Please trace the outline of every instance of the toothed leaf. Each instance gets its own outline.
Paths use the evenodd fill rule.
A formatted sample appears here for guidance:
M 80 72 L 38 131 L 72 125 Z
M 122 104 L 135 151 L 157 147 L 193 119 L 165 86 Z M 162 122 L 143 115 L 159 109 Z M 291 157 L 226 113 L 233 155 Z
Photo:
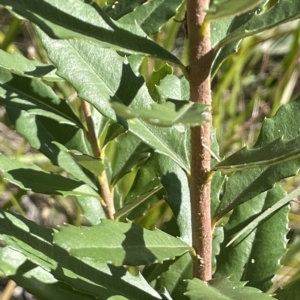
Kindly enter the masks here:
M 246 147 L 235 153 L 213 167 L 214 170 L 225 171 L 232 171 L 255 168 L 274 165 L 294 160 L 300 157 L 300 136 L 292 140 L 286 140 L 282 137 L 264 146 L 259 148 L 255 147 L 250 148 Z
M 240 299 L 247 300 L 251 300 L 255 299 L 260 300 L 266 300 L 275 299 L 271 295 L 262 293 L 260 290 L 250 287 L 245 287 L 246 282 L 232 282 L 225 278 L 219 279 L 215 279 L 205 282 L 195 278 L 188 281 L 187 292 L 185 293 L 189 298 L 191 300 L 204 300 L 208 299 L 221 300 L 236 300 Z
M 100 224 L 92 227 L 77 227 L 69 225 L 61 228 L 61 231 L 54 235 L 54 240 L 57 245 L 67 250 L 70 255 L 78 258 L 96 261 L 100 263 L 105 263 L 109 262 L 117 266 L 126 265 L 135 266 L 146 265 L 170 259 L 174 259 L 176 256 L 180 256 L 191 250 L 190 246 L 178 239 L 158 230 L 150 231 L 143 228 L 133 223 L 122 223 L 103 219 Z

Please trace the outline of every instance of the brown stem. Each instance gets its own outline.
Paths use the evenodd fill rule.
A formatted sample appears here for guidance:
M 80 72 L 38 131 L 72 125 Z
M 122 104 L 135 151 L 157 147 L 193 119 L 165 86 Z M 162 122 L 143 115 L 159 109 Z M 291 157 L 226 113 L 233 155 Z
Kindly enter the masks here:
M 11 298 L 16 287 L 17 286 L 15 282 L 11 280 L 9 280 L 1 295 L 1 300 L 7 300 L 11 299 Z
M 210 195 L 211 190 L 209 176 L 211 155 L 205 146 L 210 147 L 211 141 L 211 118 L 203 125 L 191 129 L 191 156 L 191 178 L 190 182 L 191 196 L 192 222 L 192 230 L 193 246 L 196 252 L 196 256 L 194 259 L 194 276 L 202 280 L 206 281 L 211 279 L 212 232 L 211 228 Z M 211 103 L 211 93 L 210 70 L 213 58 L 213 53 L 210 42 L 210 24 L 203 21 L 206 14 L 205 9 L 209 8 L 209 0 L 187 0 L 187 17 L 188 29 L 189 49 L 190 71 L 189 77 L 190 85 L 190 93 L 191 101 L 206 104 L 210 113 Z
M 94 123 L 91 114 L 90 104 L 86 101 L 82 101 L 82 108 L 86 119 L 88 130 L 88 139 L 92 148 L 93 153 L 94 157 L 96 157 L 102 160 L 103 162 L 103 158 L 101 156 L 101 150 L 99 146 L 97 138 L 95 134 Z M 108 218 L 113 220 L 114 219 L 115 207 L 114 208 L 113 194 L 110 188 L 108 181 L 107 175 L 105 169 L 99 177 L 98 176 L 98 181 L 100 186 L 101 192 L 101 196 L 105 204 L 105 208 Z

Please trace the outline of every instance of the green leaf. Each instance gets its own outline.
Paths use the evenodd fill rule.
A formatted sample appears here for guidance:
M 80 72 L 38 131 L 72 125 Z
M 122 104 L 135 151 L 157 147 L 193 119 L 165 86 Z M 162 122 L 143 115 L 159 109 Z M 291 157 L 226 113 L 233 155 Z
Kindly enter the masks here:
M 43 268 L 32 263 L 26 259 L 25 255 L 15 250 L 8 247 L 4 248 L 0 248 L 0 269 L 4 272 L 5 276 L 9 277 L 19 285 L 23 287 L 28 291 L 41 299 L 50 300 L 54 299 L 59 300 L 63 300 L 71 298 L 78 300 L 97 299 L 91 295 L 74 290 L 70 285 L 58 281 L 48 272 Z
M 116 216 L 128 214 L 128 219 L 132 220 L 143 215 L 153 204 L 162 199 L 163 199 L 166 192 L 162 187 L 160 177 L 161 175 L 158 169 L 157 159 L 157 155 L 154 154 L 139 168 L 132 186 L 129 192 L 124 201 L 125 205 L 121 210 L 116 213 Z
M 147 159 L 150 155 L 152 151 L 148 146 L 144 144 L 141 140 L 131 133 L 127 131 L 127 133 L 119 135 L 116 139 L 116 161 L 114 165 L 112 177 L 111 184 L 114 185 L 125 175 L 130 172 L 131 172 L 134 167 L 143 160 Z
M 300 188 L 298 188 L 286 196 L 275 203 L 275 204 L 268 208 L 256 218 L 252 221 L 246 226 L 236 235 L 234 237 L 227 245 L 229 246 L 230 244 L 236 240 L 241 236 L 246 233 L 250 232 L 254 229 L 263 221 L 275 213 L 284 206 L 286 205 L 295 198 L 300 195 Z
M 41 115 L 55 120 L 62 124 L 72 124 L 82 128 L 82 125 L 79 119 L 74 113 L 66 101 L 60 99 L 49 86 L 45 84 L 40 80 L 27 78 L 15 75 L 1 68 L 0 69 L 0 102 L 7 107 L 11 107 L 21 109 L 35 115 Z
M 188 298 L 184 294 L 187 285 L 186 280 L 188 279 L 192 279 L 193 275 L 193 264 L 191 256 L 187 254 L 185 254 L 180 257 L 171 265 L 167 271 L 164 272 L 159 276 L 161 285 L 167 289 L 173 299 L 180 300 L 185 300 Z
M 297 230 L 295 235 L 294 233 L 289 245 L 288 250 L 284 255 L 281 260 L 282 267 L 277 273 L 273 281 L 273 285 L 269 291 L 274 292 L 281 289 L 288 290 L 290 286 L 294 283 L 299 281 L 300 277 L 300 242 L 297 236 Z M 299 188 L 294 191 L 298 190 L 299 192 Z M 284 292 L 281 294 L 285 294 Z
M 223 49 L 218 54 L 212 66 L 212 74 L 215 74 L 217 70 L 222 63 L 228 56 L 237 51 L 240 41 L 244 38 L 274 27 L 279 25 L 299 18 L 300 14 L 300 1 L 280 0 L 282 1 L 272 2 L 275 4 L 269 9 L 264 9 L 262 4 L 259 9 L 253 10 L 235 18 L 229 28 L 226 37 L 220 41 L 218 45 L 216 45 L 215 50 L 217 53 L 222 47 Z
M 54 277 L 55 279 L 66 283 L 77 291 L 85 292 L 98 298 L 100 294 L 105 299 L 114 295 L 122 295 L 134 300 L 145 299 L 150 300 L 157 299 L 161 299 L 157 292 L 149 286 L 143 277 L 139 273 L 135 276 L 131 275 L 124 267 L 115 267 L 111 265 L 97 263 L 90 260 L 84 262 L 72 257 L 64 250 L 53 243 L 53 234 L 55 230 L 42 227 L 20 216 L 7 212 L 0 212 L 1 227 L 0 228 L 0 239 L 10 248 L 24 255 L 28 261 L 24 263 L 23 256 L 18 262 L 16 268 L 20 277 L 15 278 L 23 283 L 25 279 L 22 272 L 23 265 L 27 272 L 27 265 L 31 270 L 34 266 L 38 266 L 49 272 L 48 277 Z M 0 256 L 0 259 L 10 264 L 11 256 Z M 29 287 L 38 283 L 32 277 L 30 282 L 26 281 Z
M 190 98 L 189 83 L 185 77 L 178 78 L 177 76 L 173 75 L 168 75 L 163 79 L 162 79 L 157 89 L 158 92 L 161 100 L 169 99 L 182 100 L 189 100 Z
M 120 125 L 114 122 L 110 122 L 108 125 L 107 132 L 106 130 L 105 135 L 103 138 L 103 142 L 101 143 L 102 147 L 108 144 L 108 143 L 116 138 L 121 134 L 125 132 L 125 128 Z M 102 133 L 103 135 L 103 132 Z M 102 139 L 102 136 L 101 137 Z
M 154 70 L 151 75 L 149 79 L 146 83 L 150 94 L 152 98 L 153 99 L 157 102 L 159 102 L 159 97 L 157 89 L 157 86 L 160 85 L 161 80 L 167 76 L 173 74 L 173 69 L 170 65 L 166 64 L 158 70 Z
M 184 241 L 190 245 L 192 245 L 192 233 L 191 218 L 190 195 L 189 184 L 187 176 L 185 172 L 173 161 L 169 158 L 164 156 L 158 156 L 158 160 L 159 168 L 161 176 L 161 181 L 167 193 L 165 200 L 170 207 L 176 219 L 177 224 L 179 228 L 180 234 L 180 238 Z
M 221 175 L 221 172 L 214 172 L 213 177 L 212 175 L 211 190 L 211 215 L 212 217 L 220 204 L 220 196 L 223 192 L 223 186 L 225 182 L 226 177 Z M 213 168 L 220 160 L 219 149 L 219 145 L 216 136 L 216 131 L 214 130 L 212 131 L 211 150 L 214 154 L 214 158 L 212 158 L 211 163 L 211 168 Z
M 87 147 L 83 131 L 73 126 L 65 124 L 63 126 L 57 122 L 53 120 L 30 114 L 25 111 L 21 111 L 13 108 L 7 108 L 6 110 L 10 121 L 15 127 L 18 133 L 25 137 L 33 148 L 37 149 L 50 159 L 52 163 L 59 166 L 68 172 L 72 176 L 80 180 L 95 189 L 97 189 L 96 185 L 90 178 L 73 159 L 69 154 L 59 150 L 53 141 L 57 141 L 73 148 L 77 148 L 82 151 L 90 153 L 89 147 Z
M 219 254 L 220 254 L 221 248 L 221 244 L 224 240 L 224 227 L 222 226 L 218 226 L 214 227 L 213 235 L 212 248 L 212 266 L 214 271 L 216 269 L 217 259 L 216 259 Z
M 227 158 L 213 167 L 213 170 L 228 171 L 233 171 L 254 168 L 275 165 L 293 160 L 294 160 L 300 157 L 300 136 L 292 140 L 285 140 L 283 136 L 276 140 L 275 140 L 270 143 L 259 148 L 257 147 L 248 148 L 250 147 L 245 147 L 240 150 Z
M 2 177 L 14 184 L 26 190 L 31 190 L 38 193 L 51 194 L 60 194 L 65 196 L 70 195 L 81 195 L 92 196 L 98 198 L 99 196 L 96 191 L 79 181 L 77 181 L 58 175 L 44 171 L 39 167 L 35 165 L 22 163 L 18 161 L 4 156 L 0 154 L 0 170 L 3 172 Z
M 217 209 L 220 204 L 220 199 L 222 191 L 222 188 L 225 182 L 226 178 L 225 176 L 222 176 L 220 172 L 215 172 L 213 175 L 212 179 L 211 188 L 211 215 L 213 216 L 215 213 Z
M 140 70 L 143 63 L 145 59 L 144 56 L 138 55 L 131 55 L 127 56 L 128 63 L 129 63 L 132 69 L 132 70 L 136 76 L 140 76 L 141 75 Z
M 191 250 L 189 246 L 180 240 L 158 230 L 150 231 L 143 228 L 133 223 L 121 223 L 103 219 L 100 224 L 92 227 L 84 227 L 80 228 L 69 225 L 62 227 L 60 232 L 54 234 L 54 240 L 57 245 L 67 250 L 71 255 L 80 259 L 84 258 L 102 263 L 111 263 L 118 266 L 125 265 L 137 266 L 142 265 L 146 265 L 174 258 L 183 254 Z
M 181 125 L 177 125 L 170 128 L 160 128 L 146 123 L 142 120 L 137 119 L 128 121 L 117 118 L 114 111 L 110 105 L 110 100 L 114 100 L 129 106 L 131 109 L 150 108 L 154 102 L 151 98 L 142 77 L 136 77 L 128 64 L 125 64 L 126 58 L 122 57 L 113 51 L 106 49 L 102 49 L 88 42 L 75 40 L 63 41 L 51 40 L 45 34 L 41 34 L 42 41 L 48 52 L 49 57 L 58 69 L 58 74 L 72 84 L 78 92 L 79 96 L 88 101 L 99 111 L 105 116 L 113 120 L 118 122 L 141 139 L 145 143 L 151 147 L 157 152 L 169 156 L 188 172 L 190 167 L 189 159 L 189 155 L 187 150 L 189 142 L 189 130 Z
M 219 279 L 215 279 L 211 280 L 207 283 L 195 278 L 188 281 L 187 291 L 185 294 L 192 300 L 203 300 L 207 299 L 222 300 L 236 300 L 240 299 L 247 300 L 251 300 L 255 299 L 259 300 L 263 300 L 276 299 L 267 294 L 263 294 L 260 290 L 254 288 L 248 287 L 244 287 L 245 283 L 241 282 L 232 282 L 225 278 Z
M 122 0 L 124 1 L 116 2 L 112 2 L 114 3 L 110 5 L 105 7 L 104 9 L 107 14 L 111 17 L 116 20 L 129 13 L 141 5 L 145 2 L 147 2 L 147 0 Z
M 132 25 L 120 24 L 116 21 L 112 20 L 100 7 L 94 7 L 79 0 L 67 0 L 63 1 L 57 0 L 33 0 L 27 3 L 16 0 L 1 0 L 0 3 L 16 13 L 32 22 L 38 26 L 52 38 L 68 39 L 77 38 L 92 42 L 105 47 L 110 46 L 116 50 L 128 52 L 126 53 L 149 55 L 178 64 L 182 63 L 173 55 L 148 38 L 137 24 Z
M 125 200 L 125 203 L 130 203 L 123 208 L 125 209 L 130 205 L 140 204 L 130 213 L 128 217 L 130 219 L 136 218 L 143 214 L 151 205 L 164 197 L 171 209 L 175 217 L 180 233 L 180 238 L 190 245 L 192 244 L 191 231 L 191 220 L 190 197 L 190 193 L 188 187 L 188 181 L 186 173 L 173 161 L 169 157 L 153 154 L 139 170 L 137 174 L 133 185 L 128 195 Z M 159 181 L 165 189 L 161 191 Z M 155 193 L 153 192 L 159 189 L 160 193 Z
M 139 194 L 135 195 L 131 193 L 130 195 L 130 199 L 131 201 L 127 204 L 126 204 L 119 210 L 114 215 L 116 220 L 117 220 L 131 213 L 131 214 L 128 219 L 132 219 L 138 216 L 136 215 L 142 214 L 142 212 L 138 213 L 136 212 L 139 211 L 145 211 L 144 207 L 141 210 L 141 205 L 147 200 L 150 198 L 152 200 L 147 202 L 153 203 L 152 196 L 153 196 L 163 188 L 160 181 L 156 179 L 150 181 L 147 185 L 142 187 L 143 191 L 142 194 Z M 140 208 L 136 211 L 133 211 L 138 207 Z
M 40 78 L 47 81 L 63 81 L 60 77 L 55 74 L 56 70 L 54 66 L 49 64 L 45 64 L 40 62 L 36 60 L 30 60 L 26 58 L 22 55 L 20 53 L 16 52 L 12 54 L 6 52 L 0 49 L 0 66 L 4 69 L 21 76 L 32 78 L 37 77 L 35 78 Z
M 151 105 L 151 110 L 147 109 L 131 109 L 124 105 L 120 103 L 116 102 L 111 103 L 112 108 L 116 111 L 116 114 L 121 117 L 127 119 L 139 118 L 150 124 L 158 126 L 167 127 L 172 126 L 178 124 L 183 124 L 187 126 L 193 126 L 202 125 L 206 120 L 206 116 L 207 108 L 205 105 L 198 103 L 194 103 L 186 101 L 168 101 L 164 103 L 160 104 L 155 103 Z
M 152 34 L 157 33 L 166 22 L 175 15 L 177 11 L 182 4 L 184 0 L 153 0 L 146 3 L 135 8 L 132 12 L 128 13 L 119 20 L 121 23 L 128 24 L 132 24 L 137 23 L 148 35 Z
M 293 300 L 298 298 L 300 291 L 300 279 L 289 286 L 283 289 L 278 289 L 276 292 L 276 299 L 281 300 Z
M 236 172 L 229 177 L 225 184 L 224 192 L 221 199 L 221 202 L 213 217 L 213 221 L 214 223 L 237 206 L 253 198 L 263 192 L 273 187 L 275 183 L 283 179 L 294 175 L 298 173 L 300 159 L 296 159 L 291 161 L 272 166 L 245 170 Z M 253 148 L 261 148 L 284 136 L 286 140 L 292 140 L 297 139 L 300 135 L 299 127 L 297 121 L 300 116 L 300 96 L 292 102 L 281 107 L 274 117 L 264 120 L 259 137 Z
M 92 225 L 96 225 L 100 223 L 100 219 L 106 217 L 106 215 L 103 208 L 100 203 L 99 199 L 92 197 L 87 197 L 77 196 L 76 198 L 77 202 L 80 207 L 82 212 L 81 215 Z
M 154 149 L 158 153 L 166 155 L 179 165 L 188 173 L 190 173 L 189 138 L 189 129 L 184 126 L 180 124 L 174 126 L 170 128 L 160 128 L 155 126 L 149 125 L 138 119 L 129 121 L 129 130 L 135 134 L 144 142 Z
M 230 28 L 231 22 L 232 24 L 233 17 L 229 17 L 229 18 L 222 19 L 211 22 L 210 26 L 211 30 L 211 45 L 213 49 L 221 40 L 225 38 Z
M 69 154 L 77 163 L 97 176 L 100 176 L 103 172 L 105 170 L 105 166 L 103 162 L 98 158 L 93 157 L 89 155 L 84 154 L 76 150 L 70 150 L 61 144 L 56 142 L 53 142 L 59 149 Z
M 206 15 L 205 20 L 210 21 L 228 17 L 233 16 L 239 15 L 248 11 L 256 7 L 260 4 L 266 1 L 267 0 L 248 0 L 240 1 L 230 0 L 226 0 L 224 1 L 214 1 L 208 10 Z
M 230 245 L 226 246 L 233 237 L 248 224 L 249 224 L 260 214 L 266 210 L 279 200 L 286 194 L 280 187 L 276 187 L 271 190 L 258 196 L 250 201 L 241 205 L 233 211 L 227 224 L 224 229 L 225 235 L 220 254 L 217 258 L 217 269 L 214 276 L 219 277 L 230 276 L 230 280 L 234 281 L 243 280 L 248 281 L 248 285 L 256 287 L 266 292 L 272 285 L 271 279 L 280 267 L 280 259 L 286 250 L 286 235 L 288 231 L 288 217 L 289 208 L 286 206 L 281 208 L 277 213 L 266 219 L 254 230 L 248 231 Z

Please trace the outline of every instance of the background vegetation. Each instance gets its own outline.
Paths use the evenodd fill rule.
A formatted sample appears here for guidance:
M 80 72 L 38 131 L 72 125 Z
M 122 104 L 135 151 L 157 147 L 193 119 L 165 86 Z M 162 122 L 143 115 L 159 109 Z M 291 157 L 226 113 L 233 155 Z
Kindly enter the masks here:
M 221 66 L 214 76 L 212 82 L 213 108 L 213 125 L 216 130 L 215 135 L 219 145 L 220 157 L 227 157 L 245 145 L 253 145 L 258 137 L 264 117 L 273 117 L 280 106 L 291 102 L 299 95 L 300 87 L 299 73 L 300 55 L 300 24 L 297 20 L 276 27 L 243 40 L 238 52 L 230 56 Z M 0 203 L 3 212 L 8 209 L 24 216 L 42 226 L 55 228 L 59 225 L 68 223 L 76 226 L 94 224 L 100 217 L 105 218 L 107 213 L 100 206 L 86 207 L 80 197 L 57 195 L 48 195 L 29 192 L 1 177 L 0 188 L 1 192 Z M 29 59 L 35 59 L 44 63 L 49 63 L 49 58 L 31 23 L 18 19 L 2 8 L 1 49 L 10 53 L 20 53 Z M 66 171 L 54 164 L 44 155 L 32 147 L 24 137 L 20 135 L 20 131 L 7 115 L 3 105 L 1 109 L 0 138 L 0 152 L 8 157 L 17 159 L 22 162 L 36 164 L 44 170 L 66 176 Z M 156 189 L 154 198 L 138 210 L 131 210 L 131 216 L 121 210 L 119 218 L 125 216 L 147 229 L 159 228 L 170 235 L 179 236 L 179 230 L 174 213 L 165 199 L 163 189 Z M 293 282 L 297 279 L 299 272 L 298 256 L 300 209 L 297 198 L 290 202 L 291 206 L 289 217 L 289 246 L 291 250 L 283 261 L 286 267 L 279 270 L 272 287 L 260 285 L 261 290 L 275 292 L 279 286 L 284 286 L 294 275 Z M 112 170 L 119 164 L 118 159 L 125 146 L 136 142 L 134 137 L 128 137 L 122 127 L 115 124 L 114 127 L 93 108 L 93 119 L 97 120 L 96 131 L 100 144 L 104 149 L 105 162 Z M 159 102 L 160 92 L 154 87 L 173 72 L 181 77 L 181 69 L 175 66 L 172 72 L 171 66 L 160 60 L 145 57 L 131 62 L 134 69 L 136 65 L 136 73 L 140 72 L 146 82 L 150 95 Z M 117 210 L 122 208 L 124 199 L 128 197 L 139 172 L 144 172 L 142 177 L 148 180 L 152 175 L 147 173 L 145 166 L 148 156 L 153 154 L 151 148 L 140 145 L 139 158 L 131 164 L 130 172 L 124 172 L 120 178 L 114 178 L 115 174 L 110 174 L 110 179 L 118 182 L 114 191 Z M 150 36 L 160 45 L 173 53 L 184 63 L 188 60 L 184 46 L 185 36 L 183 23 L 175 21 L 171 18 L 158 32 Z M 87 128 L 87 123 L 82 111 L 82 102 L 72 85 L 66 81 L 53 80 L 46 82 L 59 97 L 67 100 L 79 121 Z M 278 182 L 288 193 L 298 187 L 298 175 L 293 178 Z M 183 4 L 178 10 L 175 19 L 181 21 L 184 17 L 185 8 Z M 150 283 L 151 272 L 158 270 L 149 268 L 145 271 Z M 162 283 L 157 281 L 153 286 L 163 286 L 167 279 L 162 277 Z M 173 299 L 182 299 L 177 296 L 178 289 L 174 289 Z M 229 217 L 227 214 L 218 225 L 226 223 Z M 104 7 L 104 2 L 96 1 L 100 7 Z M 214 236 L 218 236 L 218 226 Z M 172 294 L 172 288 L 168 287 L 168 291 Z M 150 189 L 156 188 L 157 182 Z M 133 267 L 132 274 L 137 271 Z

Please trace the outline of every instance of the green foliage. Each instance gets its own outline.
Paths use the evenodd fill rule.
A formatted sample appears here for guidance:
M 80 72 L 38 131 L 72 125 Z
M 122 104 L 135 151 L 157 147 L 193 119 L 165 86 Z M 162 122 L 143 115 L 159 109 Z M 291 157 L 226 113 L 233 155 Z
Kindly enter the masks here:
M 242 38 L 244 38 L 271 28 L 292 20 L 298 19 L 300 15 L 300 3 L 298 2 L 287 0 L 283 0 L 270 7 L 267 4 L 265 10 L 263 3 L 260 8 L 256 8 L 233 19 L 227 31 L 221 31 L 225 35 L 218 42 L 215 49 L 220 50 L 215 61 L 211 72 L 214 74 L 227 57 L 236 51 L 239 47 Z M 212 26 L 212 30 L 218 30 L 220 25 L 217 24 Z M 269 2 L 273 4 L 273 1 Z
M 269 295 L 263 294 L 257 289 L 252 288 L 248 287 L 244 288 L 245 282 L 235 282 L 228 279 L 224 279 L 222 280 L 218 279 L 214 279 L 208 282 L 207 284 L 195 278 L 189 281 L 186 294 L 190 299 L 214 299 L 218 300 L 233 299 L 248 299 L 250 300 L 254 298 L 263 300 L 273 298 Z
M 133 110 L 124 105 L 117 102 L 112 102 L 111 106 L 115 111 L 118 116 L 128 119 L 138 118 L 143 120 L 150 124 L 165 127 L 174 125 L 179 124 L 190 126 L 202 125 L 205 121 L 205 114 L 206 106 L 202 104 L 198 103 L 186 103 L 182 101 L 178 101 L 168 101 L 164 103 L 160 104 L 155 103 L 151 106 L 151 110 L 147 109 L 139 109 Z
M 105 4 L 100 1 L 60 0 L 34 0 L 30 1 L 0 0 L 0 4 L 7 8 L 16 18 L 29 20 L 41 45 L 36 60 L 30 60 L 16 51 L 13 55 L 0 50 L 0 102 L 5 108 L 10 124 L 30 144 L 31 148 L 43 154 L 48 165 L 23 160 L 0 154 L 1 178 L 25 191 L 53 195 L 74 196 L 83 219 L 77 218 L 76 226 L 70 224 L 54 229 L 45 228 L 11 212 L 0 209 L 0 271 L 41 299 L 182 299 L 272 299 L 271 294 L 266 293 L 272 285 L 272 279 L 280 267 L 279 261 L 286 251 L 288 224 L 289 201 L 300 194 L 299 188 L 288 194 L 281 186 L 273 186 L 281 180 L 297 174 L 299 167 L 299 125 L 300 97 L 280 107 L 276 114 L 264 120 L 256 144 L 243 148 L 219 162 L 219 147 L 215 132 L 212 138 L 212 189 L 213 261 L 214 279 L 206 283 L 193 278 L 193 258 L 190 197 L 190 127 L 206 123 L 207 106 L 190 102 L 189 82 L 180 72 L 187 74 L 182 61 L 156 42 L 172 28 L 172 37 L 177 36 L 178 26 L 171 20 L 184 6 L 183 0 L 121 1 Z M 213 76 L 244 38 L 298 18 L 300 14 L 300 4 L 296 1 L 246 1 L 237 5 L 229 1 L 212 1 L 206 20 L 211 22 L 212 44 L 216 53 L 212 69 Z M 293 284 L 278 293 L 278 299 L 291 299 L 299 289 Z M 110 208 L 105 186 L 111 194 L 114 220 L 107 220 Z M 238 113 L 235 103 L 228 109 L 232 115 Z M 215 76 L 216 84 L 220 80 L 221 88 L 227 84 Z M 76 94 L 76 101 L 71 101 L 68 94 Z M 232 78 L 225 73 L 225 81 Z
M 126 224 L 119 222 L 115 222 L 108 220 L 102 220 L 100 224 L 92 227 L 88 227 L 78 228 L 70 225 L 62 228 L 60 232 L 54 234 L 54 243 L 68 251 L 70 255 L 82 259 L 87 259 L 99 263 L 105 263 L 109 262 L 117 266 L 128 265 L 133 266 L 146 265 L 156 263 L 161 263 L 165 260 L 173 259 L 192 249 L 188 245 L 178 239 L 159 231 L 148 231 L 133 223 Z M 99 236 L 99 239 L 95 240 L 95 236 Z
M 212 4 L 208 11 L 207 15 L 206 16 L 206 20 L 211 21 L 224 18 L 231 16 L 240 15 L 243 13 L 248 11 L 256 7 L 263 2 L 265 1 L 263 0 L 259 0 L 253 1 L 249 0 L 241 2 L 231 1 L 229 0 L 225 1 L 221 1 L 215 0 L 217 1 L 212 1 Z

